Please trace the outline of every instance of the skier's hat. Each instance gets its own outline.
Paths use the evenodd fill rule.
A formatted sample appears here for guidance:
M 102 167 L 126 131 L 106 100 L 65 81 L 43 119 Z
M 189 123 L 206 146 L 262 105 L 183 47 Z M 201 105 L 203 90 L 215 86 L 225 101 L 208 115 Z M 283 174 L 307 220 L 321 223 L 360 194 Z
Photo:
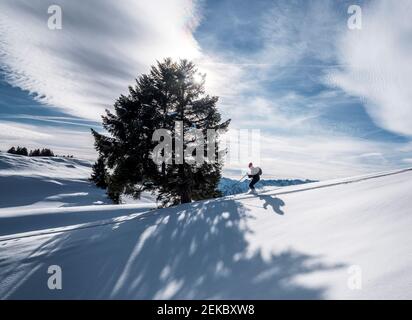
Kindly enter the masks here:
M 249 167 L 253 166 L 253 163 L 251 161 L 248 166 Z

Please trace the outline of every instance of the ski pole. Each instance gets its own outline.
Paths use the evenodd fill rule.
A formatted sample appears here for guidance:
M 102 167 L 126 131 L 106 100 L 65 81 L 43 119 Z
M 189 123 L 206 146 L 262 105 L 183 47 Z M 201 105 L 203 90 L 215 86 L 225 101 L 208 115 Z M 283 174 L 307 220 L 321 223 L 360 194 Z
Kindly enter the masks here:
M 247 174 L 246 173 L 243 177 L 242 175 L 242 178 L 232 185 L 232 188 L 241 182 L 242 179 L 246 177 Z

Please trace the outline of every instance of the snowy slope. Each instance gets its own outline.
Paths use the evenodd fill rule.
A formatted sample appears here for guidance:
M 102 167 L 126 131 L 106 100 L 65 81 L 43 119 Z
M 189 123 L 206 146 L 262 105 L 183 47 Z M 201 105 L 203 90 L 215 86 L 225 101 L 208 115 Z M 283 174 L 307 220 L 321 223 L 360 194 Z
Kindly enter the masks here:
M 241 181 L 228 178 L 222 177 L 219 183 L 218 189 L 221 191 L 223 195 L 227 196 L 228 195 L 233 195 L 243 193 L 249 191 L 249 187 L 250 179 L 245 179 Z M 272 187 L 282 187 L 286 186 L 297 185 L 314 182 L 318 182 L 311 180 L 289 179 L 280 179 L 276 180 L 272 179 L 265 179 L 264 174 L 260 181 L 256 185 L 256 189 L 259 191 L 263 191 L 273 189 Z
M 140 200 L 127 201 L 134 204 L 125 205 L 119 208 L 108 199 L 104 190 L 95 187 L 88 179 L 91 173 L 91 162 L 83 160 L 58 157 L 30 157 L 0 153 L 0 235 L 46 229 L 102 220 L 150 209 L 156 207 L 154 197 L 149 194 L 144 194 Z
M 412 298 L 412 252 L 410 246 L 412 238 L 412 170 L 406 170 L 366 176 L 273 189 L 256 196 L 238 195 L 163 209 L 153 210 L 143 204 L 133 209 L 133 205 L 117 206 L 92 206 L 36 209 L 39 216 L 61 210 L 68 216 L 74 213 L 71 222 L 49 227 L 45 224 L 21 229 L 18 225 L 23 224 L 28 215 L 17 221 L 8 220 L 10 231 L 0 237 L 0 299 L 41 298 L 54 299 L 67 298 L 186 299 L 219 298 L 284 299 L 288 298 L 307 299 L 355 299 Z M 59 265 L 62 270 L 63 290 L 48 290 L 47 285 L 49 265 Z M 98 215 L 111 212 L 114 217 L 86 222 L 81 220 L 82 213 L 90 214 L 91 210 Z M 361 290 L 354 290 L 347 286 L 354 270 L 361 271 Z M 8 218 L 0 215 L 0 224 L 16 215 L 10 214 Z
M 88 181 L 91 171 L 91 163 L 83 160 L 71 159 L 56 157 L 28 157 L 4 153 L 0 153 L 0 216 L 6 207 L 9 212 L 11 207 L 24 207 L 28 208 L 45 207 L 62 207 L 82 205 L 88 205 L 104 203 L 110 203 L 103 190 L 96 188 Z

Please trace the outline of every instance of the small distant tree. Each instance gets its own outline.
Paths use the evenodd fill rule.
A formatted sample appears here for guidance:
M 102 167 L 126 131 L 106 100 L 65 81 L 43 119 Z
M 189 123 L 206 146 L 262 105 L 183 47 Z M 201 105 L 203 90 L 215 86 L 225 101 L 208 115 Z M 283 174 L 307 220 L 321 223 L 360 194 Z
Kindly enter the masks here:
M 16 153 L 15 154 L 24 156 L 28 156 L 28 151 L 26 147 L 22 147 L 18 146 L 16 150 Z
M 33 157 L 37 157 L 40 156 L 40 149 L 33 149 L 35 150 L 31 150 L 29 154 L 29 156 Z
M 100 188 L 105 189 L 107 188 L 107 173 L 103 157 L 99 157 L 92 167 L 92 174 L 90 180 L 94 182 L 96 186 Z
M 49 157 L 54 157 L 54 153 L 49 149 L 47 148 L 43 148 L 40 152 L 40 156 Z
M 30 153 L 26 147 L 22 147 L 18 146 L 17 147 L 16 149 L 13 145 L 7 152 L 11 154 L 21 155 L 26 156 L 35 157 L 42 156 L 49 157 L 53 157 L 54 155 L 53 151 L 47 148 L 30 150 Z

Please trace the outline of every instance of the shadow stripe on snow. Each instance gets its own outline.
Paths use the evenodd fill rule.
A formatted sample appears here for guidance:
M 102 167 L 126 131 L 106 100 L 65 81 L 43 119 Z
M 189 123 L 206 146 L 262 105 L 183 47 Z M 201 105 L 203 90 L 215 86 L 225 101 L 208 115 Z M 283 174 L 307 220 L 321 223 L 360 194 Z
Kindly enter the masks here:
M 15 240 L 25 238 L 45 235 L 54 234 L 85 229 L 109 225 L 133 220 L 153 216 L 159 214 L 159 210 L 152 210 L 143 212 L 114 218 L 110 219 L 101 220 L 97 222 L 93 222 L 63 227 L 54 228 L 50 229 L 44 229 L 40 231 L 33 231 L 16 234 L 4 236 L 0 236 L 0 242 Z

